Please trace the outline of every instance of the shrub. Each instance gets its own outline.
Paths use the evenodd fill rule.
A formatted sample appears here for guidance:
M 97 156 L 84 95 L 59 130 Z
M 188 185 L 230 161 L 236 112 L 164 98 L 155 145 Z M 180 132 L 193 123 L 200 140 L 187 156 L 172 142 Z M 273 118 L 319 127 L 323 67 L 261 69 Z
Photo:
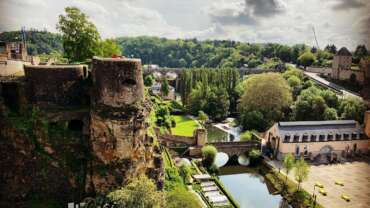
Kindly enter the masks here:
M 252 132 L 250 131 L 246 131 L 240 135 L 240 140 L 243 141 L 251 141 L 253 137 Z
M 195 195 L 191 193 L 184 189 L 180 189 L 179 188 L 175 189 L 166 194 L 166 207 L 169 208 L 195 208 L 202 207 L 199 201 Z
M 250 163 L 252 166 L 255 165 L 259 164 L 261 161 L 261 155 L 262 155 L 260 150 L 254 149 L 250 151 L 248 155 L 249 155 L 250 159 Z
M 214 163 L 217 152 L 217 150 L 214 146 L 210 145 L 206 145 L 201 149 L 203 158 L 203 165 L 207 168 L 212 167 L 210 166 Z
M 162 192 L 158 191 L 154 181 L 142 175 L 137 178 L 134 178 L 129 184 L 122 188 L 120 188 L 111 192 L 107 195 L 107 198 L 118 207 L 132 208 L 139 207 L 161 207 Z

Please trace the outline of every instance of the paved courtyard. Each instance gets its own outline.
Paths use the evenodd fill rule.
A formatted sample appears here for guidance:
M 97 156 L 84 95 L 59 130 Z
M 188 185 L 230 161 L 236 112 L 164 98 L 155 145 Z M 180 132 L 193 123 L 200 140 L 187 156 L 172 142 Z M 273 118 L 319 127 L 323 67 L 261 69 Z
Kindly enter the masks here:
M 302 187 L 312 195 L 315 183 L 318 182 L 322 184 L 327 193 L 326 197 L 321 194 L 316 186 L 315 193 L 317 196 L 317 201 L 326 208 L 370 208 L 370 162 L 365 162 L 355 161 L 353 162 L 348 162 L 339 164 L 325 165 L 311 165 L 308 180 L 302 183 Z M 280 161 L 273 160 L 267 162 L 277 168 L 280 167 L 283 171 Z M 341 196 L 343 194 L 350 197 L 350 202 L 346 202 Z M 294 174 L 293 171 L 288 175 L 290 179 L 294 180 Z M 336 185 L 335 181 L 343 182 L 344 186 Z M 285 174 L 285 171 L 281 172 Z
M 309 178 L 306 182 L 303 183 L 303 188 L 312 194 L 313 190 L 313 186 L 317 181 L 324 185 L 324 188 L 327 193 L 327 196 L 321 195 L 316 187 L 315 193 L 317 194 L 318 202 L 326 208 L 370 208 L 370 164 L 365 162 L 352 162 L 348 163 L 328 165 L 311 166 Z M 341 198 L 342 193 L 350 197 L 351 201 L 347 202 Z M 336 185 L 335 182 L 336 180 L 344 183 L 344 186 Z

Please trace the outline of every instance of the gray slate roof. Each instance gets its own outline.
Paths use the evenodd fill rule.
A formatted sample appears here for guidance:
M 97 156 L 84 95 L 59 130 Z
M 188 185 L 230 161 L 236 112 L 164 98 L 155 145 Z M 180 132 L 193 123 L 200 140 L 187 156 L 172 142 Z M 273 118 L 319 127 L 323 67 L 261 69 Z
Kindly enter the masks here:
M 336 55 L 341 56 L 352 56 L 352 55 L 346 47 L 342 47 L 336 54 Z
M 287 135 L 318 135 L 337 134 L 341 134 L 364 133 L 361 127 L 356 121 L 352 120 L 335 120 L 331 121 L 307 121 L 285 122 L 279 122 L 277 127 L 281 138 Z

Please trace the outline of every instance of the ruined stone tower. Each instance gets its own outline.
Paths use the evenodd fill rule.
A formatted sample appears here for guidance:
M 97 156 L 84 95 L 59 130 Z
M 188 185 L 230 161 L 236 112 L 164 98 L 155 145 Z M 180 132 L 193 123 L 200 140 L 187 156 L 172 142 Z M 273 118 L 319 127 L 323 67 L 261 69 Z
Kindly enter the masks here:
M 93 164 L 91 180 L 96 191 L 105 191 L 115 186 L 124 184 L 129 177 L 145 173 L 153 164 L 153 151 L 152 142 L 146 135 L 146 125 L 145 120 L 149 112 L 144 101 L 144 88 L 140 60 L 134 59 L 126 59 L 94 58 L 92 66 L 93 88 L 92 93 L 90 135 L 93 152 Z

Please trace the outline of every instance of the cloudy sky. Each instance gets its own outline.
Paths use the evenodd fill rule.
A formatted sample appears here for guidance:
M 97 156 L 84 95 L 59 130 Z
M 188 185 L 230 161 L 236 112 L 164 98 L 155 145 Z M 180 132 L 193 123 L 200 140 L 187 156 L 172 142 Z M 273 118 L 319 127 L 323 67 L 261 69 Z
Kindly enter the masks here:
M 58 15 L 63 13 L 64 6 L 77 6 L 90 17 L 103 37 L 130 36 L 146 35 L 173 38 L 224 39 L 230 39 L 247 42 L 270 42 L 285 43 L 291 45 L 297 43 L 315 44 L 312 28 L 315 28 L 320 48 L 332 42 L 338 46 L 346 46 L 352 49 L 358 44 L 366 44 L 370 49 L 370 0 L 103 0 L 0 0 L 0 31 L 17 30 L 24 26 L 28 28 L 46 29 L 53 32 L 57 32 L 55 26 L 58 20 Z

